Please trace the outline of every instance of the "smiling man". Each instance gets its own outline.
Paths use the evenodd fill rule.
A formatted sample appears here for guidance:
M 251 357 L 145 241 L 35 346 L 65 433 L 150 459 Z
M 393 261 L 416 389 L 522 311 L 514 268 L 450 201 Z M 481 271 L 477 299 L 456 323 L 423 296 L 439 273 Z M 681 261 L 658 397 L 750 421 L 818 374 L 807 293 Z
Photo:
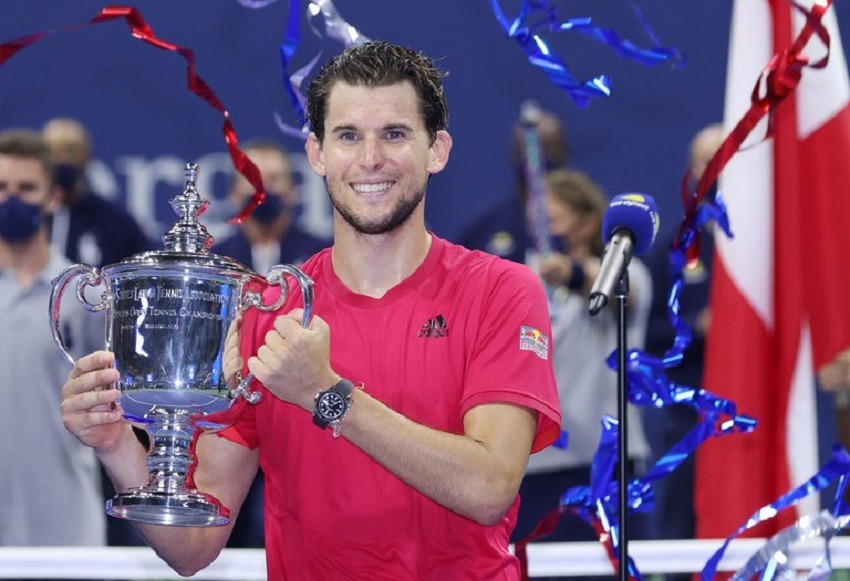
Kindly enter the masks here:
M 409 49 L 377 41 L 348 49 L 327 64 L 309 86 L 308 111 L 312 132 L 305 147 L 312 169 L 325 180 L 334 208 L 334 245 L 305 261 L 303 269 L 315 282 L 314 314 L 310 328 L 301 328 L 301 297 L 293 295 L 277 314 L 247 313 L 242 323 L 240 345 L 230 340 L 227 373 L 251 370 L 264 397 L 259 405 L 247 408 L 237 425 L 219 435 L 204 435 L 198 440 L 195 483 L 237 513 L 259 464 L 266 478 L 266 542 L 269 579 L 519 579 L 519 565 L 507 548 L 519 501 L 517 491 L 530 453 L 548 445 L 559 435 L 559 410 L 549 350 L 550 327 L 545 297 L 538 279 L 526 267 L 454 245 L 428 232 L 423 219 L 428 180 L 447 165 L 452 143 L 440 73 L 429 58 Z M 97 353 L 81 361 L 65 385 L 64 420 L 71 431 L 96 450 L 120 489 L 145 481 L 144 452 L 133 440 L 118 411 L 108 411 L 117 394 L 96 388 L 116 379 L 109 354 Z M 230 527 L 185 530 L 139 527 L 157 552 L 182 574 L 192 573 L 212 562 L 226 542 Z M 523 337 L 536 330 L 536 350 L 523 349 Z

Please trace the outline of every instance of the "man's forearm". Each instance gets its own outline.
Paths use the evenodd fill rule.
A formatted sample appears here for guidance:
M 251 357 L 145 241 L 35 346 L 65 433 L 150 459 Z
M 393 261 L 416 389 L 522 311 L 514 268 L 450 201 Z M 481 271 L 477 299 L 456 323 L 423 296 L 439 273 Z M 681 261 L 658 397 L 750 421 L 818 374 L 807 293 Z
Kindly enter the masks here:
M 489 526 L 498 522 L 515 498 L 527 461 L 536 423 L 533 412 L 506 404 L 488 405 L 488 410 L 466 420 L 467 435 L 446 433 L 420 425 L 399 414 L 360 390 L 355 390 L 351 410 L 346 416 L 342 432 L 345 437 L 409 485 L 447 508 L 481 524 Z M 503 433 L 492 441 L 498 430 Z
M 199 527 L 182 527 L 147 525 L 134 522 L 134 525 L 149 546 L 167 563 L 179 573 L 183 575 L 191 575 L 202 569 L 214 560 L 220 551 L 203 536 L 209 534 L 208 529 Z M 147 452 L 132 430 L 128 428 L 128 435 L 115 449 L 107 451 L 98 451 L 98 456 L 115 488 L 119 492 L 143 486 L 147 482 L 148 474 L 146 461 Z

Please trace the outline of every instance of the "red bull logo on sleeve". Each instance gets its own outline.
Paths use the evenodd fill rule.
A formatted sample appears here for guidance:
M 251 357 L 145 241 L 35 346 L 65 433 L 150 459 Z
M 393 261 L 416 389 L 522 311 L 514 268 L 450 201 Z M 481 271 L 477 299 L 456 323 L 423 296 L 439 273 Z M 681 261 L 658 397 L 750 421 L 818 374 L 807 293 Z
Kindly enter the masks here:
M 521 326 L 519 337 L 519 349 L 533 352 L 542 359 L 547 360 L 549 351 L 549 338 L 538 330 L 527 326 Z

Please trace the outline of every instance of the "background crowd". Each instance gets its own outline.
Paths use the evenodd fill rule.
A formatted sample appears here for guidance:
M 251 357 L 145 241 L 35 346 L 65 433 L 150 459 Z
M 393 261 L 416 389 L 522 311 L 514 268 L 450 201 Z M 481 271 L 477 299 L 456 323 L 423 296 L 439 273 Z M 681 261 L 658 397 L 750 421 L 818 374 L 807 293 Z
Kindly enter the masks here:
M 528 186 L 524 165 L 523 126 L 518 120 L 508 136 L 515 143 L 509 162 L 514 166 L 515 184 L 481 221 L 474 223 L 458 243 L 530 265 L 542 278 L 549 294 L 555 346 L 554 361 L 562 406 L 563 427 L 570 435 L 567 449 L 553 446 L 532 457 L 521 490 L 522 506 L 514 540 L 525 537 L 568 487 L 589 483 L 591 461 L 598 444 L 602 414 L 616 416 L 616 379 L 604 360 L 616 345 L 616 318 L 612 309 L 591 318 L 586 304 L 604 248 L 600 224 L 609 200 L 589 175 L 571 167 L 567 133 L 562 121 L 551 112 L 543 112 L 536 127 L 542 154 L 550 251 L 540 253 L 528 232 L 527 212 Z M 48 120 L 40 130 L 11 130 L 3 132 L 3 142 L 21 140 L 29 143 L 30 153 L 0 149 L 0 207 L 9 205 L 10 199 L 23 196 L 24 187 L 14 185 L 14 161 L 26 160 L 40 191 L 37 243 L 52 255 L 51 263 L 38 263 L 36 282 L 22 275 L 10 251 L 19 249 L 0 232 L 0 281 L 24 295 L 38 291 L 45 304 L 49 279 L 72 261 L 102 266 L 159 246 L 145 236 L 136 221 L 125 209 L 94 192 L 85 170 L 93 152 L 92 140 L 82 122 L 68 117 Z M 233 257 L 262 274 L 277 263 L 297 264 L 331 242 L 312 235 L 299 225 L 299 192 L 292 176 L 289 152 L 273 141 L 247 141 L 243 148 L 260 169 L 269 197 L 239 228 L 213 246 L 213 252 Z M 103 518 L 102 503 L 112 492 L 108 479 L 93 471 L 92 458 L 73 440 L 58 448 L 57 440 L 68 441 L 54 406 L 42 402 L 56 399 L 66 368 L 49 335 L 43 304 L 37 303 L 32 315 L 33 335 L 48 347 L 21 355 L 11 339 L 0 346 L 0 357 L 38 368 L 48 361 L 54 372 L 31 387 L 42 395 L 26 421 L 52 426 L 60 438 L 28 441 L 28 457 L 54 459 L 37 465 L 63 471 L 51 480 L 58 489 L 72 491 L 73 482 L 97 491 L 99 501 L 88 506 L 89 518 L 108 526 L 109 536 L 85 535 L 80 528 L 60 544 L 139 544 L 139 537 L 123 521 Z M 659 242 L 645 264 L 636 257 L 630 265 L 629 328 L 630 346 L 661 355 L 674 338 L 668 319 L 665 290 L 670 286 L 667 253 L 671 240 Z M 639 538 L 693 538 L 693 466 L 691 460 L 657 486 L 656 512 L 638 519 L 634 531 Z M 640 473 L 694 425 L 695 413 L 682 405 L 656 410 L 629 409 L 631 472 Z M 711 244 L 704 244 L 702 260 L 687 271 L 682 311 L 696 338 L 682 365 L 672 370 L 672 378 L 687 385 L 700 385 L 703 342 L 711 318 L 707 308 Z M 262 479 L 258 478 L 242 511 L 229 546 L 262 547 Z M 59 544 L 53 534 L 62 527 L 30 527 L 30 534 L 21 536 L 20 520 L 37 519 L 38 510 L 23 510 L 0 521 L 2 544 Z M 724 136 L 718 124 L 697 131 L 683 160 L 696 180 Z M 545 541 L 593 540 L 593 530 L 579 519 L 568 515 Z M 3 480 L 17 509 L 42 505 L 43 499 L 31 494 L 26 482 L 41 479 L 22 471 L 14 484 Z M 237 212 L 247 204 L 253 189 L 244 177 L 234 171 L 228 183 L 228 209 Z M 837 389 L 846 381 L 845 363 L 839 362 L 823 373 L 826 386 Z M 102 325 L 87 325 L 79 348 L 102 345 Z M 13 442 L 17 422 L 0 422 L 5 442 Z M 11 313 L 31 308 L 23 304 L 7 307 Z M 4 383 L 12 391 L 14 375 L 7 374 Z M 84 458 L 88 476 L 79 474 Z

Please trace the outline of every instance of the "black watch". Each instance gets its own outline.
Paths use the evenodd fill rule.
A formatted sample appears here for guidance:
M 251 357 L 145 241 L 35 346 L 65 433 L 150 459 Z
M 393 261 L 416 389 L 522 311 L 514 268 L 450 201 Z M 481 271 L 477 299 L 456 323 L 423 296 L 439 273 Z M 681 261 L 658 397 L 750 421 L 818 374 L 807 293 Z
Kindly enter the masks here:
M 355 385 L 350 381 L 342 378 L 327 390 L 319 393 L 315 396 L 315 405 L 313 415 L 313 423 L 324 429 L 331 425 L 334 429 L 334 436 L 338 436 L 341 423 L 351 404 L 351 394 Z

